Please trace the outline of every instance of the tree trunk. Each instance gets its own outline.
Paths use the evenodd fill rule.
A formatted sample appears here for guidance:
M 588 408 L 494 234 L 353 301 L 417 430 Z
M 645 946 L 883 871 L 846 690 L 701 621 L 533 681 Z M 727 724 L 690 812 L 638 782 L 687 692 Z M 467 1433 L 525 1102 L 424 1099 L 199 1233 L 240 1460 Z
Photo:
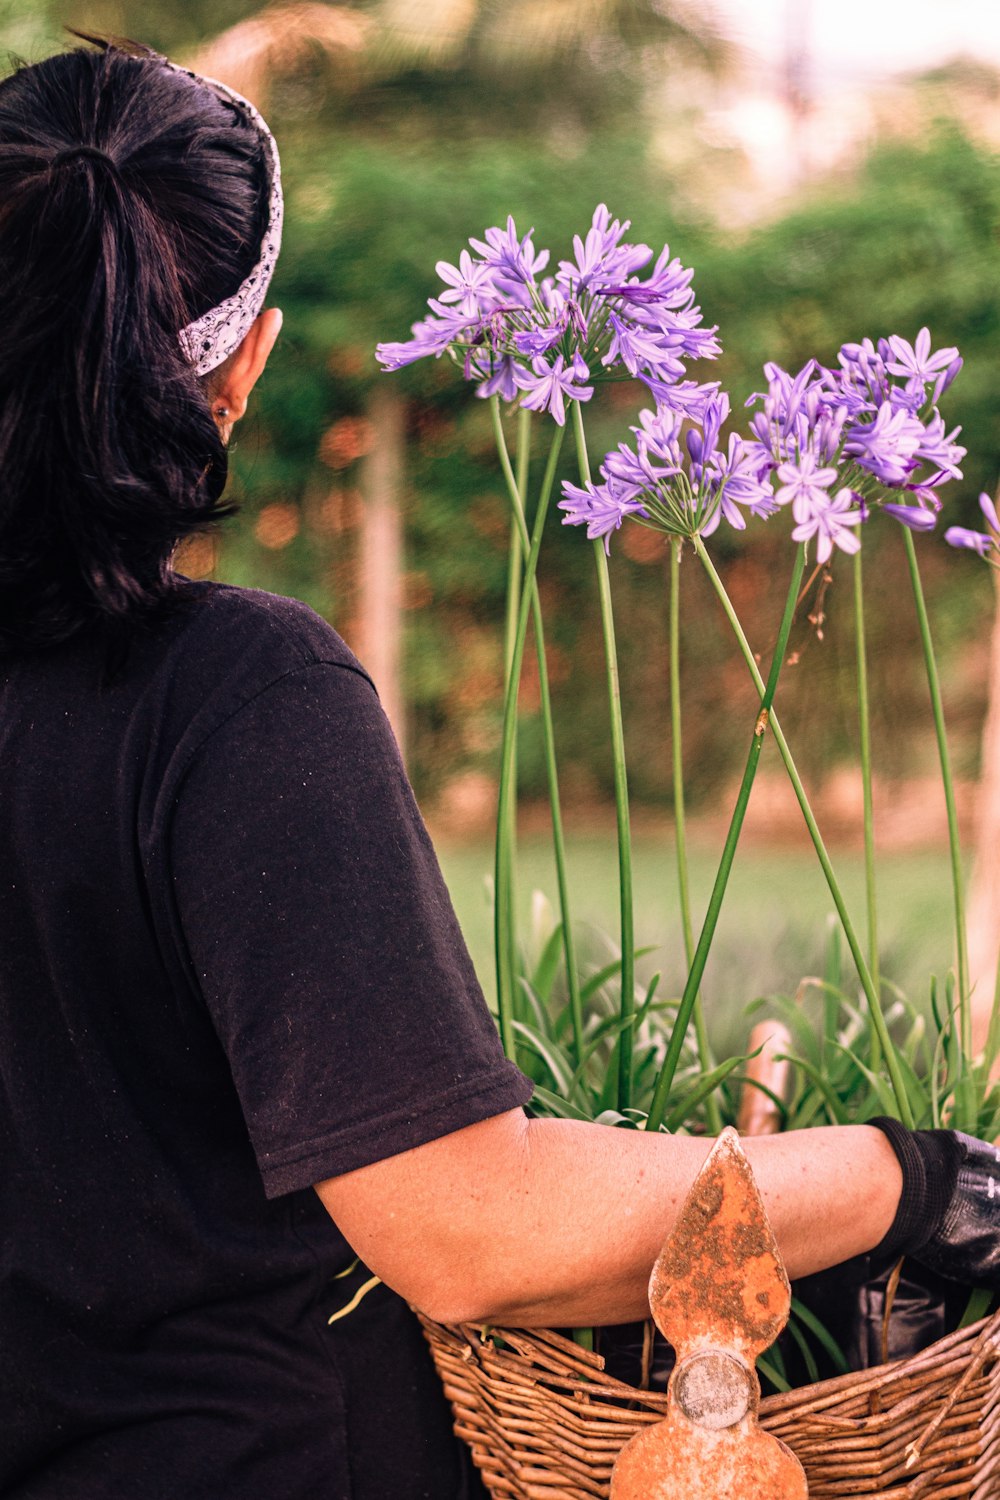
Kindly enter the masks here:
M 988 709 L 983 733 L 981 766 L 975 822 L 975 855 L 969 902 L 969 947 L 970 981 L 973 986 L 973 1036 L 975 1051 L 980 1050 L 985 1042 L 992 1006 L 1000 940 L 1000 778 L 1000 575 L 994 572 L 996 605 L 992 630 L 988 693 Z
M 403 528 L 399 494 L 404 455 L 404 401 L 386 383 L 374 385 L 367 409 L 373 437 L 371 449 L 364 462 L 362 481 L 364 504 L 359 557 L 359 655 L 374 681 L 401 750 L 405 754 L 405 713 L 402 680 L 402 612 L 401 581 L 403 554 Z

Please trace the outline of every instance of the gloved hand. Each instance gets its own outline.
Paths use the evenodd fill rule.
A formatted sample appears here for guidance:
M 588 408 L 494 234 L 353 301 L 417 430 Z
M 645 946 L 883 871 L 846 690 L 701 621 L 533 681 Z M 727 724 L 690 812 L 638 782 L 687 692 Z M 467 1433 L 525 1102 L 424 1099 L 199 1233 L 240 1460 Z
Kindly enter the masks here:
M 882 1116 L 869 1122 L 884 1132 L 899 1160 L 903 1176 L 902 1198 L 893 1224 L 884 1240 L 872 1253 L 872 1261 L 885 1263 L 905 1254 L 949 1280 L 1000 1291 L 1000 1149 L 956 1130 L 908 1130 L 895 1120 Z
M 961 1132 L 950 1132 L 962 1150 L 955 1186 L 940 1226 L 913 1255 L 920 1263 L 948 1278 L 972 1285 L 1000 1289 L 1000 1149 Z

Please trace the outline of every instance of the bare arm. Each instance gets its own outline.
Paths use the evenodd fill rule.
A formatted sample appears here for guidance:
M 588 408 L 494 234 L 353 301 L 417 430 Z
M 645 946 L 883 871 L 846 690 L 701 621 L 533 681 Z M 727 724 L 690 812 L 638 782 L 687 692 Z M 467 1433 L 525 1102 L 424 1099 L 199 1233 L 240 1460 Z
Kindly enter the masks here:
M 321 1199 L 352 1247 L 385 1282 L 439 1321 L 506 1321 L 523 1326 L 623 1322 L 647 1314 L 646 1289 L 651 1267 L 711 1143 L 702 1140 L 634 1132 L 563 1120 L 530 1120 L 520 1111 L 512 1111 L 354 1172 L 316 1184 Z M 902 1177 L 893 1151 L 879 1130 L 856 1126 L 806 1130 L 744 1142 L 790 1277 L 803 1276 L 874 1248 L 890 1227 L 899 1198 Z

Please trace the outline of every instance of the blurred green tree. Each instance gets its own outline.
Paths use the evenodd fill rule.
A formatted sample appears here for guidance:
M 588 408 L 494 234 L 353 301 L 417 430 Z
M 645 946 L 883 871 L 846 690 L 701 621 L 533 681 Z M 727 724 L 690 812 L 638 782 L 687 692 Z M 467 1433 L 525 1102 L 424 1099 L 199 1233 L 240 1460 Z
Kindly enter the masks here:
M 565 235 L 586 221 L 607 180 L 629 184 L 640 199 L 654 189 L 645 161 L 642 68 L 671 51 L 718 71 L 726 53 L 714 40 L 677 21 L 659 0 L 550 0 L 546 3 L 386 0 L 354 9 L 313 4 L 276 4 L 246 18 L 196 51 L 194 65 L 243 89 L 278 114 L 288 168 L 290 239 L 276 293 L 289 305 L 289 329 L 271 391 L 287 376 L 300 404 L 294 420 L 275 439 L 272 473 L 290 482 L 285 495 L 303 495 L 302 457 L 314 463 L 311 500 L 302 500 L 300 556 L 308 569 L 324 524 L 341 539 L 332 598 L 317 598 L 316 579 L 293 581 L 337 619 L 371 668 L 401 740 L 405 722 L 400 670 L 402 623 L 407 607 L 433 598 L 439 609 L 446 564 L 405 569 L 400 476 L 415 480 L 406 437 L 435 422 L 442 395 L 438 371 L 387 382 L 370 356 L 376 340 L 404 332 L 431 289 L 431 268 L 437 258 L 453 258 L 466 235 L 536 204 L 558 205 Z M 411 651 L 406 676 L 411 708 L 440 718 L 442 679 L 419 648 Z M 255 539 L 291 547 L 295 521 L 286 498 L 266 502 L 265 528 Z M 432 493 L 410 510 L 410 561 L 419 553 L 422 527 L 439 530 Z M 347 470 L 361 460 L 346 503 L 321 492 L 323 470 Z M 224 567 L 248 579 L 255 566 L 244 539 L 241 557 L 227 552 Z M 353 569 L 344 565 L 344 530 L 357 532 Z M 253 455 L 253 486 L 259 489 L 267 460 L 259 446 Z M 305 441 L 305 424 L 323 420 L 319 411 L 340 415 Z M 468 574 L 450 594 L 469 600 Z M 495 715 L 498 677 L 488 694 Z
M 394 605 L 403 619 L 410 768 L 425 792 L 462 769 L 493 771 L 500 706 L 500 638 L 507 524 L 485 413 L 444 361 L 381 377 L 370 352 L 378 338 L 402 338 L 434 288 L 433 265 L 509 212 L 559 254 L 601 199 L 633 218 L 636 237 L 670 247 L 691 265 L 708 321 L 720 323 L 726 351 L 718 371 L 738 402 L 758 386 L 764 357 L 795 365 L 811 354 L 830 360 L 844 339 L 930 326 L 937 344 L 959 344 L 967 365 L 947 401 L 971 454 L 951 519 L 969 518 L 979 488 L 992 488 L 1000 457 L 992 394 L 998 379 L 996 271 L 1000 197 L 995 155 L 945 124 L 915 143 L 882 145 L 849 176 L 823 183 L 782 219 L 746 233 L 684 218 L 681 192 L 647 145 L 662 72 L 725 67 L 725 53 L 712 38 L 679 26 L 666 5 L 608 0 L 397 0 L 348 6 L 284 4 L 249 13 L 244 0 L 184 0 L 150 9 L 118 0 L 53 0 L 47 13 L 25 0 L 6 0 L 10 17 L 71 15 L 83 29 L 107 26 L 190 57 L 266 101 L 282 140 L 289 222 L 274 294 L 288 321 L 251 425 L 240 435 L 232 466 L 248 522 L 222 539 L 216 566 L 225 578 L 299 595 L 329 616 L 365 654 L 366 577 L 405 543 Z M 588 553 L 577 535 L 554 525 L 542 564 L 568 792 L 599 799 L 611 784 Z M 658 801 L 668 797 L 662 546 L 636 531 L 615 541 L 613 559 L 637 798 Z M 919 768 L 924 752 L 922 682 L 907 650 L 912 628 L 901 598 L 896 538 L 888 527 L 869 547 L 881 580 L 871 625 L 879 765 L 886 774 Z M 717 709 L 749 689 L 693 568 L 685 570 L 685 690 L 691 786 L 707 800 L 730 771 L 718 738 Z M 819 775 L 853 752 L 853 716 L 843 688 L 850 624 L 833 585 L 824 642 L 811 641 L 784 686 L 805 765 Z M 947 594 L 943 644 L 953 667 L 946 680 L 962 770 L 973 771 L 983 699 L 969 646 L 989 611 L 989 582 L 931 538 L 922 540 L 932 594 Z M 719 537 L 716 550 L 763 649 L 771 637 L 771 578 L 787 548 L 778 521 L 741 539 Z M 643 394 L 626 385 L 589 418 L 596 453 L 618 441 Z M 542 783 L 529 714 L 520 765 L 529 791 Z M 393 432 L 405 442 L 404 477 L 394 490 Z M 373 494 L 389 496 L 372 527 Z

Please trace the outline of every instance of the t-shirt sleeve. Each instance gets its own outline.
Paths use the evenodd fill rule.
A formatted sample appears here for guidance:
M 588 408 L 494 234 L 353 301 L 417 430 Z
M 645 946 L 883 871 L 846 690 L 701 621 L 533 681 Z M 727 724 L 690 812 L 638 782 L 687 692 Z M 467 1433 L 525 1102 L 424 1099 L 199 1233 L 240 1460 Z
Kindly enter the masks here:
M 288 673 L 234 713 L 201 747 L 179 789 L 170 847 L 175 899 L 189 956 L 229 1062 L 268 1197 L 279 1195 L 393 1155 L 527 1102 L 532 1085 L 504 1056 L 378 697 L 363 674 L 336 664 L 314 662 Z

